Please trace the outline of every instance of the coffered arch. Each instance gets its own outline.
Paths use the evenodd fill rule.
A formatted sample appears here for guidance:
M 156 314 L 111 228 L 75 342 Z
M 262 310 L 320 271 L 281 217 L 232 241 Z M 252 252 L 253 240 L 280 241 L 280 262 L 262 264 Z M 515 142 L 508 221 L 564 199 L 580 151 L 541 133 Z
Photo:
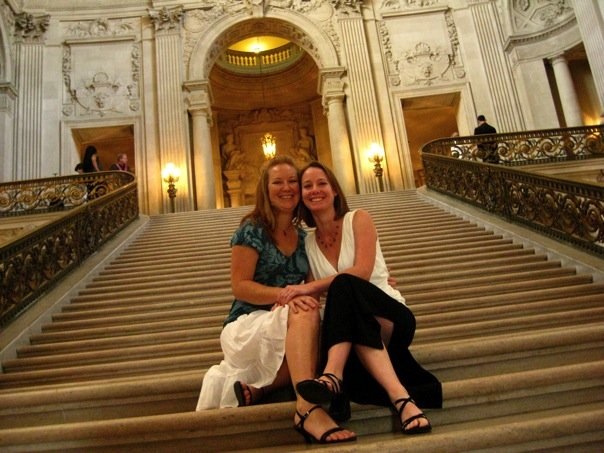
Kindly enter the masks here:
M 189 33 L 188 40 L 196 40 L 192 48 L 189 58 L 185 59 L 185 77 L 187 81 L 207 80 L 211 70 L 219 55 L 229 46 L 238 41 L 251 37 L 261 35 L 269 35 L 284 38 L 296 44 L 310 55 L 320 69 L 340 66 L 337 51 L 325 32 L 303 16 L 289 12 L 280 10 L 274 12 L 270 12 L 266 17 L 250 19 L 248 15 L 243 14 L 230 17 L 223 17 L 204 28 L 204 33 L 199 35 L 197 39 L 190 30 L 195 28 L 190 24 L 191 18 L 185 19 L 185 28 Z

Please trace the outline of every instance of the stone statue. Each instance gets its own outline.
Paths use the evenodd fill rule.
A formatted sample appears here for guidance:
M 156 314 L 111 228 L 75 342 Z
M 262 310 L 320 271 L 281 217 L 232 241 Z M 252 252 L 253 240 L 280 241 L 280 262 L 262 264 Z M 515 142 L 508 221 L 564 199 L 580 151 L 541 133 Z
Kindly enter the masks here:
M 234 141 L 234 137 L 233 133 L 226 134 L 226 140 L 222 147 L 221 152 L 223 163 L 223 169 L 228 171 L 231 170 L 241 170 L 244 164 L 243 159 L 243 155 L 239 148 Z

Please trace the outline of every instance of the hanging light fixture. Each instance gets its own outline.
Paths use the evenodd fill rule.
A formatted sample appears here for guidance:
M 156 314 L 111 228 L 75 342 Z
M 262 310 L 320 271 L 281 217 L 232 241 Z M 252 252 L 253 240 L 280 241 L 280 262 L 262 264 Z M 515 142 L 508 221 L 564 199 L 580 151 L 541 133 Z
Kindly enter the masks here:
M 270 132 L 266 132 L 261 139 L 262 147 L 264 155 L 267 160 L 274 158 L 276 154 L 276 143 L 275 138 Z

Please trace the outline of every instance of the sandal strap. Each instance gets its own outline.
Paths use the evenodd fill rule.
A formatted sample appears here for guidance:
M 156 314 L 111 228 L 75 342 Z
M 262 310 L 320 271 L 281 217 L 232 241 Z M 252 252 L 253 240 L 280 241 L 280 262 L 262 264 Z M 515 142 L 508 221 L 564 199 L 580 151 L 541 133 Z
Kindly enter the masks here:
M 331 428 L 324 432 L 320 439 L 320 443 L 326 443 L 326 439 L 332 434 L 336 432 L 344 431 L 344 428 L 337 426 L 338 427 Z
M 296 426 L 297 427 L 303 430 L 304 430 L 304 424 L 306 420 L 310 415 L 313 411 L 321 407 L 320 405 L 314 405 L 303 414 L 301 414 L 296 409 L 296 413 L 300 419 Z
M 423 414 L 418 414 L 416 415 L 411 417 L 406 420 L 402 424 L 402 428 L 404 432 L 408 426 L 413 422 L 419 419 L 426 419 L 429 423 L 429 421 L 425 415 Z
M 393 405 L 398 413 L 399 419 L 401 416 L 403 411 L 407 404 L 411 403 L 416 405 L 415 401 L 410 397 L 405 397 L 407 398 L 400 398 L 393 402 Z M 397 409 L 397 404 L 402 402 L 403 404 L 398 408 Z
M 337 394 L 341 393 L 342 380 L 335 375 L 331 373 L 324 373 L 316 380 L 321 383 L 327 387 L 327 386 L 331 385 L 332 388 L 330 390 L 332 393 Z M 321 380 L 322 376 L 328 379 L 326 380 Z

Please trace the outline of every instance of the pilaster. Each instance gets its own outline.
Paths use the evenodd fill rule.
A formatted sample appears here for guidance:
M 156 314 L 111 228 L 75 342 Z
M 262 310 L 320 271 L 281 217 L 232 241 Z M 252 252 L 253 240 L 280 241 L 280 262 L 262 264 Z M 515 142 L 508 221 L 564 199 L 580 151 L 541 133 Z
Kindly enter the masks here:
M 186 116 L 182 109 L 183 96 L 182 89 L 182 46 L 180 33 L 181 27 L 182 8 L 178 7 L 170 10 L 165 7 L 158 11 L 150 11 L 150 17 L 155 29 L 155 47 L 157 66 L 156 70 L 158 113 L 158 130 L 160 165 L 162 169 L 170 162 L 180 169 L 181 176 L 176 185 L 177 191 L 175 202 L 176 211 L 184 211 L 194 209 L 193 179 L 190 156 L 188 149 Z M 164 213 L 169 211 L 169 201 L 167 195 L 163 199 Z
M 384 141 L 382 136 L 374 76 L 372 72 L 372 65 L 363 23 L 363 17 L 359 14 L 352 14 L 339 20 L 341 28 L 342 46 L 347 67 L 348 88 L 350 95 L 347 101 L 348 112 L 351 124 L 356 170 L 359 183 L 359 189 L 360 193 L 375 192 L 379 190 L 376 179 L 367 160 L 367 151 L 372 143 L 376 143 L 384 148 Z M 385 189 L 389 191 L 389 180 L 385 178 L 384 183 Z M 384 165 L 385 174 L 389 174 L 386 161 Z
M 600 104 L 600 112 L 604 112 L 604 21 L 602 15 L 603 8 L 601 0 L 573 0 L 573 7 L 585 49 L 596 88 Z
M 495 117 L 493 121 L 499 132 L 523 130 L 526 126 L 515 85 L 512 71 L 503 48 L 503 33 L 497 10 L 496 2 L 492 0 L 469 0 L 470 8 L 480 49 L 485 72 L 494 109 Z
M 34 179 L 49 175 L 43 175 L 42 142 L 43 120 L 43 64 L 44 46 L 43 41 L 50 19 L 49 15 L 36 17 L 27 13 L 22 13 L 16 16 L 15 27 L 16 59 L 16 81 L 18 93 L 15 109 L 14 134 L 14 157 L 12 163 L 12 180 Z

